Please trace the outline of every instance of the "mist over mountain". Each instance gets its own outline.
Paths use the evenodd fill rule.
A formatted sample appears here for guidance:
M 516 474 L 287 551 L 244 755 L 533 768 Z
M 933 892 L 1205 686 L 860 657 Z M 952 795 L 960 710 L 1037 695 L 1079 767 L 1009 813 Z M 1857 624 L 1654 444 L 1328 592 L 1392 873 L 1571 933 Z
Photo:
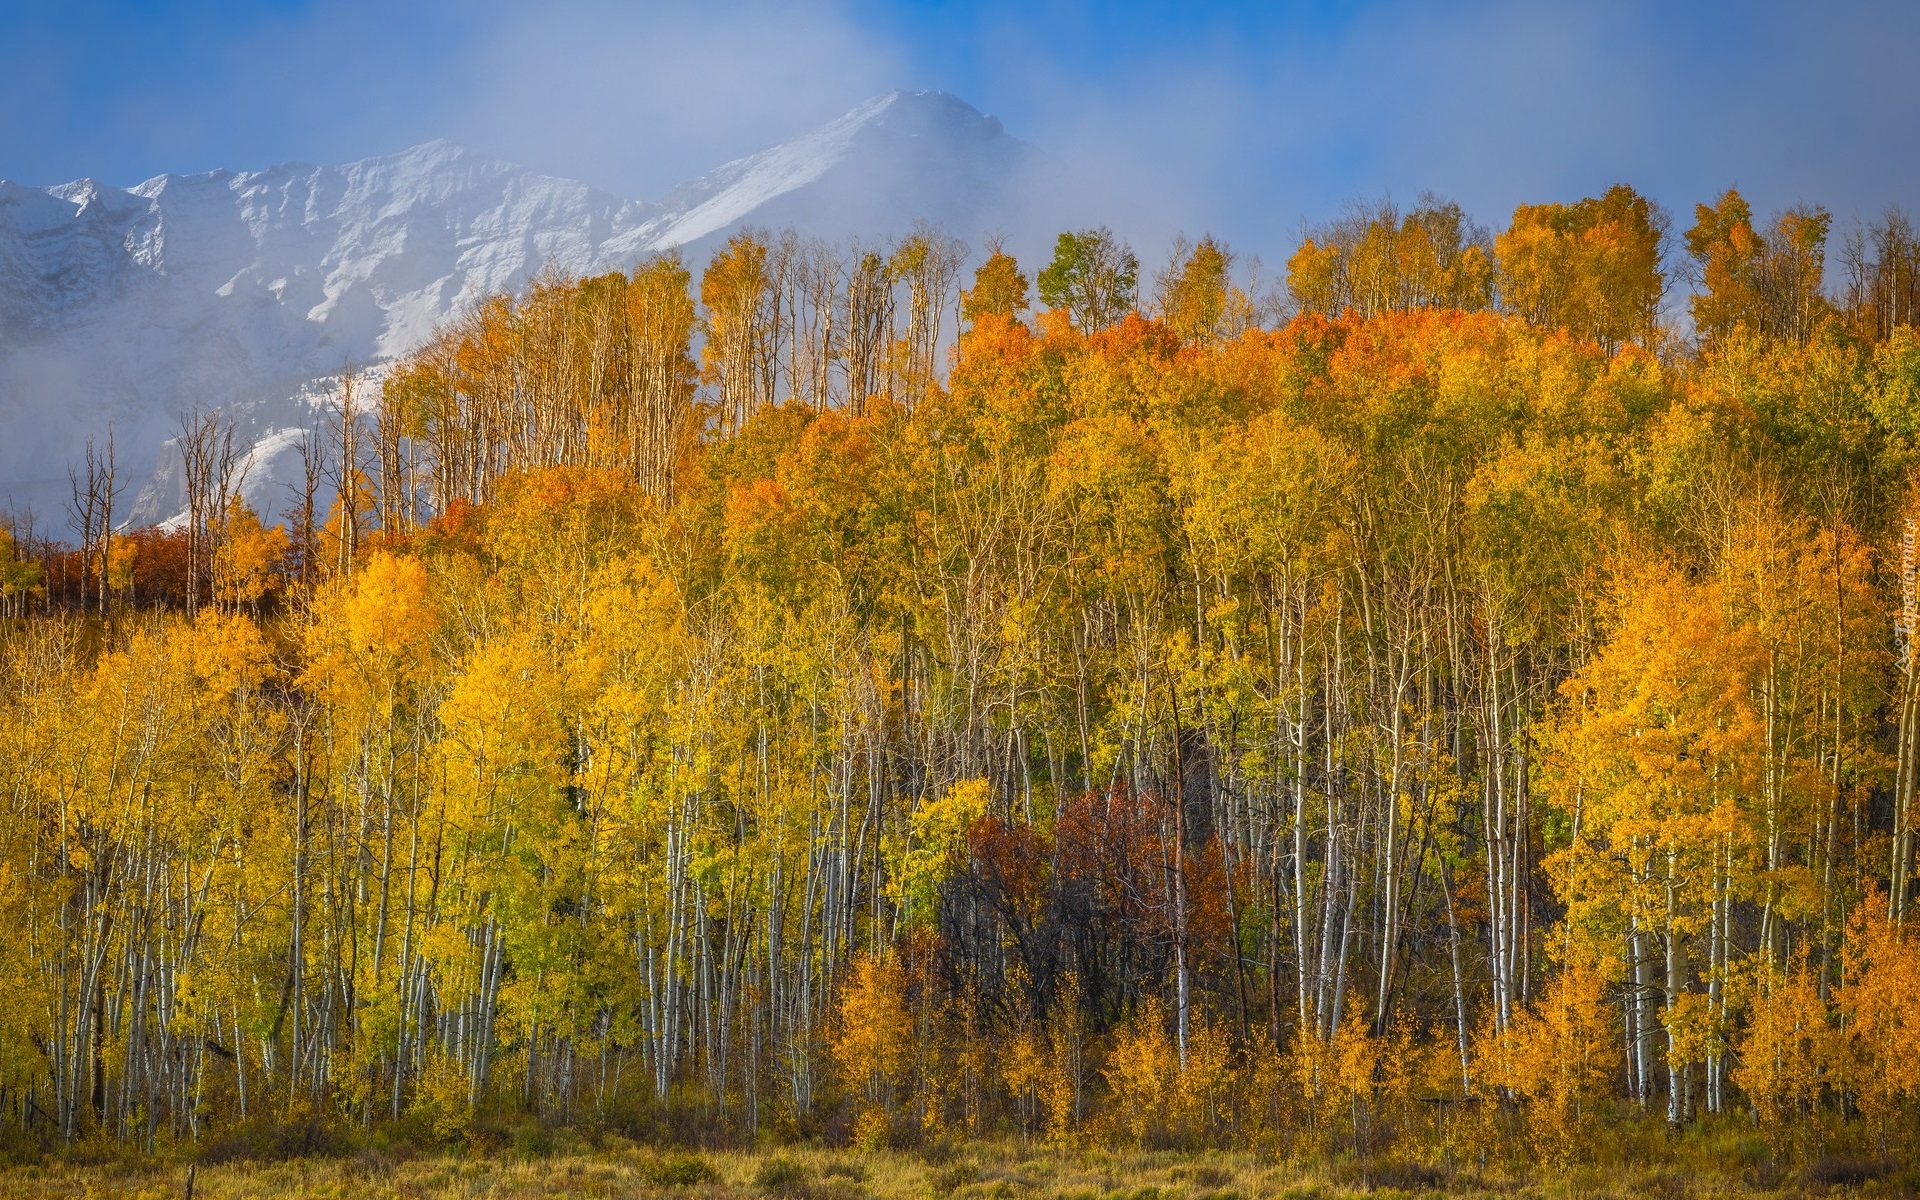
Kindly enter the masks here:
M 179 509 L 180 487 L 169 443 L 184 412 L 217 408 L 231 414 L 250 453 L 244 491 L 265 515 L 287 505 L 300 437 L 336 395 L 343 366 L 373 369 L 419 344 L 440 321 L 498 291 L 517 289 L 547 269 L 576 275 L 628 268 L 651 253 L 677 247 L 695 262 L 745 224 L 876 243 L 928 220 L 977 246 L 991 233 L 1031 252 L 1060 224 L 1060 190 L 1042 154 L 963 101 L 935 92 L 895 92 L 870 100 L 825 126 L 681 184 L 659 202 L 628 200 L 575 181 L 543 176 L 442 140 L 336 167 L 289 163 L 254 171 L 160 176 L 124 190 L 86 179 L 47 188 L 0 181 L 0 508 L 33 512 L 41 530 L 64 526 L 69 467 L 80 459 L 89 435 L 103 448 L 110 428 L 126 491 L 118 509 L 136 523 L 165 519 Z

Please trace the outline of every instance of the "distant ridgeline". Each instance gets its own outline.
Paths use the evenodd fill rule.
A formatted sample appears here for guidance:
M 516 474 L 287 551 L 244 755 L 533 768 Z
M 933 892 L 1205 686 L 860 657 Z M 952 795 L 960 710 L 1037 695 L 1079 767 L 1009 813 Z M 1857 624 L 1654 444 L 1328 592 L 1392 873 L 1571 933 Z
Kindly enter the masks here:
M 870 1146 L 987 1135 L 1509 1165 L 1713 1151 L 1776 1167 L 1828 1152 L 1888 1170 L 1920 1118 L 1920 946 L 1908 930 L 1920 733 L 1915 597 L 1920 391 L 1915 239 L 1898 213 L 1847 242 L 1832 286 L 1824 212 L 1797 209 L 1758 229 L 1737 193 L 1700 208 L 1683 244 L 1699 280 L 1684 333 L 1669 320 L 1667 218 L 1626 187 L 1575 205 L 1526 206 L 1494 237 L 1445 204 L 1364 208 L 1305 240 L 1280 295 L 1262 295 L 1214 240 L 1182 246 L 1144 288 L 1134 254 L 1104 229 L 1065 235 L 1036 277 L 994 248 L 967 274 L 959 245 L 929 230 L 855 257 L 797 237 L 733 236 L 694 278 L 678 258 L 495 298 L 347 397 L 310 445 L 298 519 L 269 529 L 234 495 L 232 438 L 209 416 L 183 430 L 188 515 L 174 529 L 115 534 L 110 471 L 76 474 L 81 546 L 0 539 L 0 890 L 4 1136 L 26 1148 L 93 1139 L 156 1148 L 299 1119 L 432 1141 L 534 1119 L 701 1140 L 816 1136 Z

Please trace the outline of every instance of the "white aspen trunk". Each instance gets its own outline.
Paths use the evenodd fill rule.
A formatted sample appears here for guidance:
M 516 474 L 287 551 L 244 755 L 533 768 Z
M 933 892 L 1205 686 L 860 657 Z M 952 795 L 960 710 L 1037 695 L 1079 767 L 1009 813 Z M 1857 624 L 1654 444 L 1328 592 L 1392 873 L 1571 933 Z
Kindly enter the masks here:
M 1920 739 L 1920 688 L 1916 682 L 1914 657 L 1911 651 L 1903 665 L 1901 679 L 1894 804 L 1894 824 L 1890 850 L 1889 918 L 1896 925 L 1903 925 L 1912 861 L 1912 805 L 1920 764 L 1915 747 Z
M 1675 852 L 1669 848 L 1667 855 L 1665 945 L 1665 1008 L 1669 1016 L 1667 1032 L 1668 1122 L 1670 1126 L 1678 1126 L 1684 1120 L 1684 1085 L 1682 1076 L 1686 1066 L 1678 1062 L 1678 1043 L 1671 1019 L 1682 989 L 1682 948 L 1676 928 L 1677 908 L 1677 881 L 1675 877 Z
M 1453 897 L 1450 868 L 1443 859 L 1440 865 L 1440 876 L 1448 916 L 1452 990 L 1454 1005 L 1458 1054 L 1461 1068 L 1462 1096 L 1470 1095 L 1472 1090 L 1470 1068 L 1468 1019 L 1461 964 L 1461 937 Z

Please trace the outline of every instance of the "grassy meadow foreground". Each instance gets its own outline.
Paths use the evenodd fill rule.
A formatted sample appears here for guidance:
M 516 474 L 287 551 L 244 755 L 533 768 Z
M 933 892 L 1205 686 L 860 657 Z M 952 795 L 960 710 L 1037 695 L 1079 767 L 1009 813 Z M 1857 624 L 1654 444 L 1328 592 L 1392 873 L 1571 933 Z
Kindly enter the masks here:
M 1699 278 L 1688 340 L 1662 325 L 1666 218 L 1627 187 L 1576 205 L 1525 206 L 1494 236 L 1443 203 L 1366 209 L 1308 239 L 1289 263 L 1284 321 L 1212 241 L 1180 247 L 1141 304 L 1133 255 L 1102 229 L 1067 235 L 1035 277 L 995 250 L 962 283 L 962 247 L 926 231 L 882 254 L 742 233 L 694 278 L 677 258 L 494 299 L 440 332 L 316 430 L 294 519 L 269 528 L 243 503 L 232 427 L 212 414 L 182 420 L 186 519 L 174 530 L 119 531 L 111 449 L 75 467 L 76 547 L 36 540 L 22 518 L 0 540 L 0 1055 L 0 1190 L 173 1194 L 194 1162 L 200 1194 L 595 1195 L 643 1187 L 757 1194 L 1335 1195 L 1376 1185 L 1560 1196 L 1913 1189 L 1920 1093 L 1920 939 L 1910 930 L 1920 711 L 1920 248 L 1899 214 L 1847 241 L 1841 282 L 1828 280 L 1826 215 L 1802 208 L 1757 225 L 1735 192 L 1699 209 L 1684 241 Z
M 1917 1181 L 1852 1160 L 1826 1161 L 1794 1174 L 1714 1159 L 1655 1167 L 1577 1167 L 1515 1175 L 1441 1170 L 1403 1163 L 1377 1163 L 1366 1167 L 1286 1164 L 1243 1152 L 1068 1151 L 988 1141 L 920 1153 L 787 1148 L 772 1152 L 660 1152 L 615 1137 L 596 1147 L 575 1145 L 465 1156 L 399 1154 L 377 1151 L 274 1162 L 245 1161 L 194 1167 L 193 1196 L 210 1200 L 268 1196 L 297 1200 L 375 1195 L 436 1200 L 470 1197 L 541 1200 L 552 1197 L 697 1196 L 823 1200 L 1032 1197 L 1036 1200 L 1335 1200 L 1350 1196 L 1477 1196 L 1537 1200 L 1686 1200 L 1690 1197 L 1835 1195 L 1885 1197 L 1912 1195 Z M 188 1167 L 144 1158 L 112 1164 L 32 1166 L 0 1171 L 0 1197 L 117 1197 L 133 1200 L 171 1200 L 185 1194 Z

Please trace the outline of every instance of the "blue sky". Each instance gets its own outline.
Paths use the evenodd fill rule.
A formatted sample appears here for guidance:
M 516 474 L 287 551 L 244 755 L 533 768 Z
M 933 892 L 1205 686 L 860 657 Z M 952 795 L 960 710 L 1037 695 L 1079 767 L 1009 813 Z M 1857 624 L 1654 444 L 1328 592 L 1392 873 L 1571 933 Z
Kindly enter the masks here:
M 812 6 L 789 4 L 345 0 L 117 3 L 0 0 L 0 177 L 41 185 L 86 175 L 123 186 L 160 172 L 360 158 L 437 136 L 633 197 L 657 198 L 678 180 L 802 130 L 890 87 L 946 89 L 1003 118 L 1011 131 L 1075 162 L 1090 185 L 1151 206 L 1172 224 L 1271 254 L 1353 197 L 1440 191 L 1495 226 L 1521 201 L 1577 198 L 1624 180 L 1655 196 L 1685 228 L 1692 204 L 1736 183 L 1763 213 L 1801 200 L 1827 204 L 1844 221 L 1896 203 L 1920 209 L 1920 3 L 1499 3 L 1112 4 L 849 0 Z

